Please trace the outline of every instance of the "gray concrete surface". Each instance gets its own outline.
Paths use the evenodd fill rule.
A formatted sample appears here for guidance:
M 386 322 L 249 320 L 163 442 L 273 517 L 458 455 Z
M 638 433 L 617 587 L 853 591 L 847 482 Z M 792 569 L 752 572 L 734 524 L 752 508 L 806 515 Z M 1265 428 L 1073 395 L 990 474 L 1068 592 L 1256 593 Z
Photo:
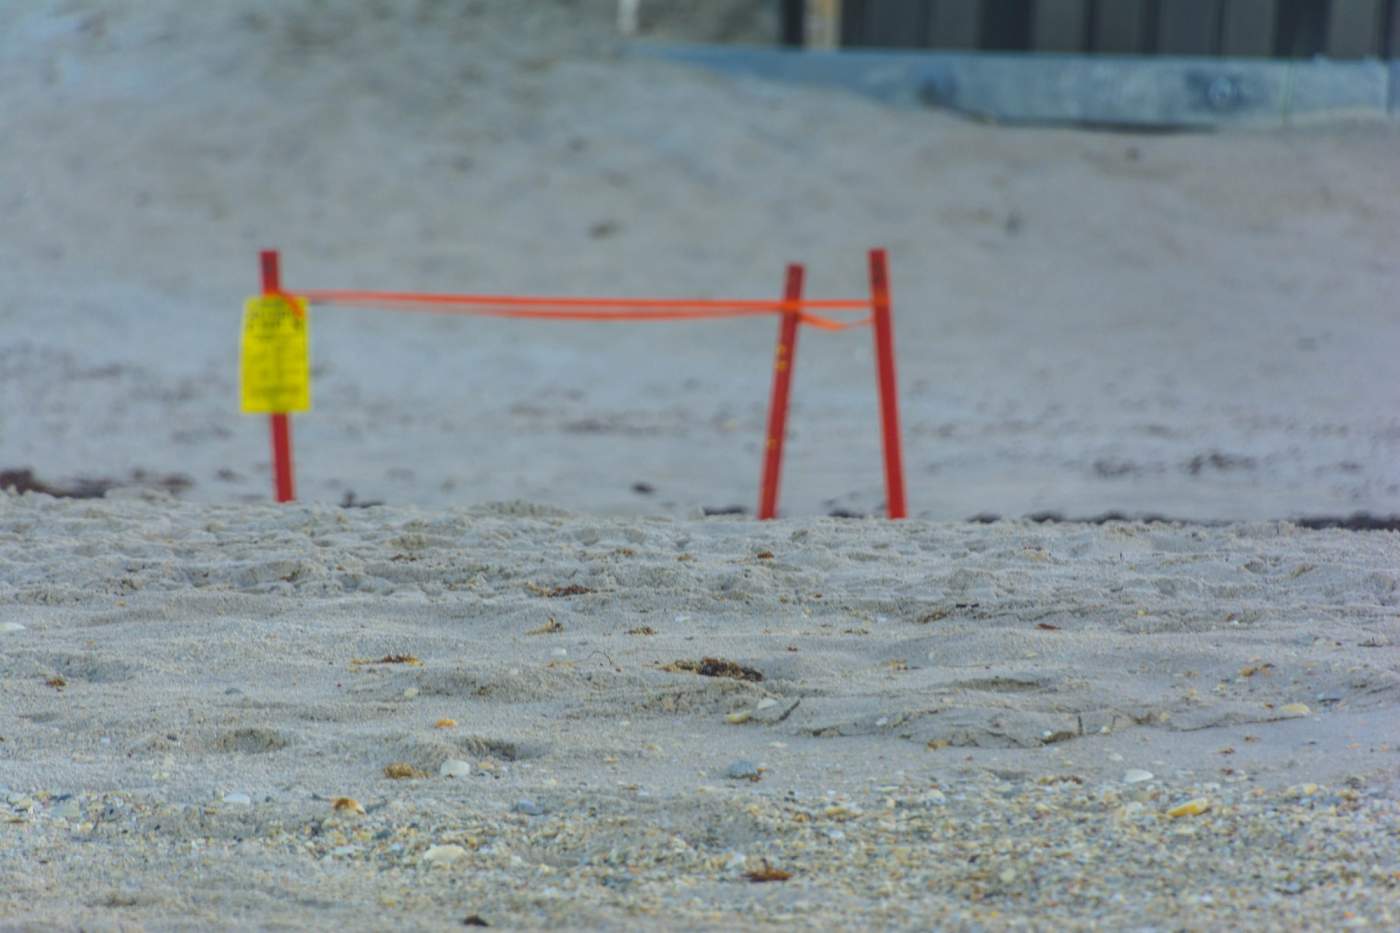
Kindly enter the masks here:
M 1104 124 L 1147 127 L 1208 127 L 1238 125 L 1281 125 L 1318 118 L 1395 115 L 1400 99 L 1400 63 L 1375 61 L 1277 60 L 939 52 L 800 51 L 725 47 L 637 44 L 634 54 L 692 64 L 719 71 L 852 90 L 895 105 L 945 108 L 989 120 L 1022 123 Z

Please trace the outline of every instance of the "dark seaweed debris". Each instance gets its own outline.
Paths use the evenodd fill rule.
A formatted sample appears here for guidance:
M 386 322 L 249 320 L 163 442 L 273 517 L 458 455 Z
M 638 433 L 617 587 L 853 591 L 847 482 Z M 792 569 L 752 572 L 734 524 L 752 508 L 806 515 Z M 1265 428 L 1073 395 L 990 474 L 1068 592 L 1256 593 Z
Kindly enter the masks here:
M 1379 516 L 1364 512 L 1359 512 L 1346 517 L 1328 516 L 1305 517 L 1293 520 L 1299 526 L 1311 529 L 1342 529 L 1358 531 L 1400 531 L 1400 515 Z
M 60 498 L 92 499 L 101 498 L 111 489 L 133 487 L 158 488 L 175 495 L 186 491 L 193 486 L 193 480 L 181 474 L 156 475 L 141 469 L 133 470 L 126 480 L 107 478 L 79 478 L 66 485 L 47 482 L 39 479 L 31 468 L 0 470 L 0 489 L 7 490 L 20 494 L 32 492 Z
M 762 682 L 765 676 L 756 669 L 748 667 L 726 659 L 706 657 L 699 661 L 685 660 L 678 660 L 662 667 L 662 670 L 673 672 L 687 672 L 709 677 L 723 677 L 754 682 Z
M 1095 516 L 1071 517 L 1055 511 L 1041 511 L 1025 515 L 1026 520 L 1042 524 L 1077 524 L 1100 525 L 1115 522 L 1215 527 L 1231 524 L 1231 519 L 1183 519 L 1152 513 L 1133 515 L 1112 510 Z M 1400 531 L 1400 515 L 1375 515 L 1365 512 L 1358 512 L 1348 516 L 1309 516 L 1280 519 L 1301 527 L 1313 530 L 1338 529 L 1357 531 Z M 966 520 L 971 523 L 989 524 L 1001 521 L 1001 516 L 994 513 L 979 513 Z

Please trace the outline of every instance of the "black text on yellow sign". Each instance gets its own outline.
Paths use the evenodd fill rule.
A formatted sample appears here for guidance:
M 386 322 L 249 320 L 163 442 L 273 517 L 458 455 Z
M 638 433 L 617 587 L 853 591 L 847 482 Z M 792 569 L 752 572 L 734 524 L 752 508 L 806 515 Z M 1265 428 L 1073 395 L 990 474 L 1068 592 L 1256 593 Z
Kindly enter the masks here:
M 308 304 L 304 299 L 278 295 L 258 295 L 245 301 L 240 348 L 241 412 L 246 413 L 282 413 L 307 411 L 311 408 Z

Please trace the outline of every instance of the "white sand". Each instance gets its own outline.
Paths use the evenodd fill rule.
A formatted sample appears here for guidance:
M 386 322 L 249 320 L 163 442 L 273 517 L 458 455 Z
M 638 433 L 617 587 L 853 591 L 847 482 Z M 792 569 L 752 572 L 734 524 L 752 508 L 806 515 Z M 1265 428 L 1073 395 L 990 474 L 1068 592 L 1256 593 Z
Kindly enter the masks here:
M 1137 926 L 1393 925 L 1400 911 L 1399 543 L 1392 533 L 1307 532 L 1277 518 L 1400 510 L 1399 270 L 1389 239 L 1400 226 L 1395 125 L 1348 125 L 1246 135 L 1134 136 L 976 126 L 941 114 L 887 111 L 857 98 L 725 79 L 619 56 L 608 2 L 358 4 L 35 1 L 0 11 L 0 266 L 0 469 L 30 467 L 46 482 L 187 476 L 183 500 L 128 491 L 93 501 L 0 497 L 0 928 L 456 927 L 472 912 L 499 926 Z M 235 355 L 240 299 L 257 288 L 256 249 L 282 247 L 287 286 L 770 298 L 789 259 L 807 261 L 814 296 L 862 295 L 866 247 L 891 249 L 912 522 L 833 521 L 827 511 L 877 512 L 883 500 L 868 333 L 803 333 L 782 522 L 695 518 L 702 507 L 754 505 L 774 323 L 547 325 L 338 310 L 315 311 L 316 411 L 295 420 L 300 506 L 271 507 L 265 419 L 237 415 Z M 1236 525 L 963 525 L 973 513 L 1094 515 L 1111 509 Z M 712 655 L 761 670 L 761 684 L 659 669 Z M 472 777 L 388 780 L 395 761 L 433 775 L 448 758 L 470 761 Z M 743 879 L 764 858 L 794 878 L 760 886 Z M 724 776 L 742 758 L 763 771 L 755 783 Z M 1209 811 L 1171 819 L 1170 807 L 1200 796 Z M 347 492 L 388 508 L 338 509 Z M 404 653 L 422 664 L 351 664 Z M 342 794 L 368 812 L 332 814 Z
M 0 748 L 14 818 L 0 831 L 0 911 L 19 918 L 92 924 L 445 923 L 478 907 L 499 925 L 630 923 L 660 908 L 679 926 L 725 919 L 750 897 L 754 920 L 967 923 L 1048 914 L 1066 922 L 1186 917 L 1190 926 L 1253 919 L 1268 926 L 1301 909 L 1312 923 L 1338 923 L 1345 908 L 1377 923 L 1396 907 L 1400 544 L 1394 535 L 1307 531 L 1274 523 L 1220 529 L 844 522 L 835 519 L 755 525 L 747 521 L 602 520 L 523 504 L 458 511 L 202 505 L 114 499 L 96 504 L 29 496 L 4 500 L 0 606 L 25 628 L 0 635 Z M 1017 814 L 1103 825 L 1080 844 L 1068 826 L 1040 825 L 1047 846 L 1064 847 L 1081 861 L 1075 880 L 1103 893 L 1057 904 L 1054 866 L 1012 853 L 1002 837 Z M 938 832 L 907 820 L 948 797 L 949 829 L 992 818 L 968 843 L 1021 882 L 985 888 L 977 870 L 950 864 Z M 912 845 L 929 887 L 904 875 L 874 904 L 840 891 L 873 883 Z M 795 890 L 751 893 L 740 857 L 767 858 L 795 873 Z M 762 683 L 707 677 L 660 668 L 716 655 L 762 672 Z M 1340 851 L 1305 851 L 1300 838 L 1335 815 L 1354 831 Z M 1153 867 L 1159 853 L 1204 864 L 1231 854 L 1207 876 L 1189 882 Z M 430 846 L 462 844 L 474 853 L 455 871 L 424 862 Z M 1163 813 L 1205 795 L 1215 810 L 1183 830 Z M 329 800 L 350 796 L 369 810 L 337 831 Z M 726 779 L 737 758 L 763 769 L 759 783 Z M 448 759 L 471 762 L 474 778 L 435 776 Z M 393 782 L 383 772 L 393 762 L 434 776 Z M 822 815 L 834 804 L 862 807 L 869 820 Z M 1315 829 L 1320 846 L 1343 839 L 1331 822 Z M 408 655 L 422 665 L 354 663 Z M 530 896 L 539 887 L 569 892 L 563 900 Z M 511 816 L 523 797 L 543 813 Z M 1132 770 L 1152 772 L 1144 784 L 1125 784 Z M 598 853 L 632 847 L 619 864 Z

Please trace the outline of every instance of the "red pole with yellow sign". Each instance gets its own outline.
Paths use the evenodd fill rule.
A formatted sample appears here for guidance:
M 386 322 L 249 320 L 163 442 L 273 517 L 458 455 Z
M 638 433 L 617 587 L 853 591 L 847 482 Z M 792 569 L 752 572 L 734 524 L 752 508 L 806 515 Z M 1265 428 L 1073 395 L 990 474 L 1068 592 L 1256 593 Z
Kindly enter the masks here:
M 261 251 L 262 292 L 245 303 L 240 354 L 241 410 L 245 413 L 264 413 L 269 415 L 276 502 L 288 502 L 294 499 L 290 413 L 310 410 L 309 318 L 305 299 L 287 295 L 281 289 L 278 252 L 271 250 Z

